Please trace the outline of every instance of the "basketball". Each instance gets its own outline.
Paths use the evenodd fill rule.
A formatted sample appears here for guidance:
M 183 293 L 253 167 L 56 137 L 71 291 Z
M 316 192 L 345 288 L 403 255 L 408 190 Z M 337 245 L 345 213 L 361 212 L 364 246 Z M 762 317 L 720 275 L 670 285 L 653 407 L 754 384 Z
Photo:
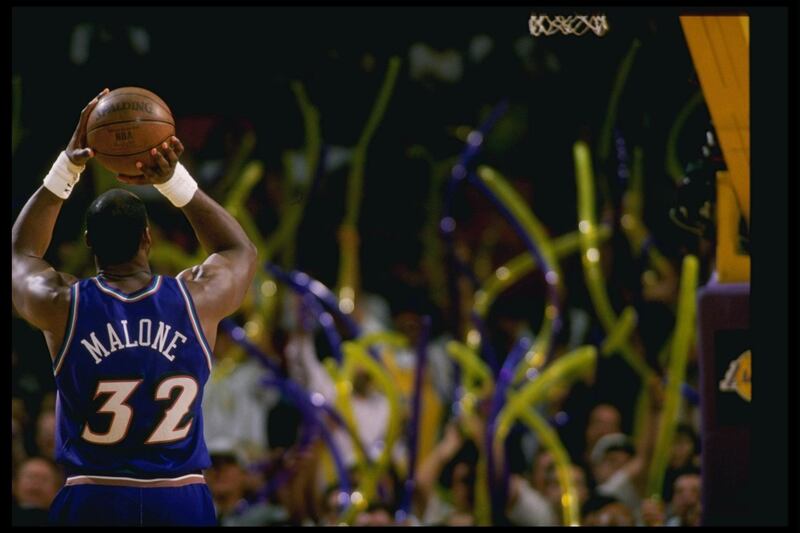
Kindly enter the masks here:
M 109 92 L 92 111 L 87 121 L 87 143 L 94 151 L 97 159 L 104 167 L 118 174 L 136 176 L 143 174 L 136 167 L 137 160 L 147 164 L 150 159 L 149 151 L 175 134 L 175 123 L 170 109 L 162 99 L 152 92 L 142 88 L 132 87 L 122 87 Z

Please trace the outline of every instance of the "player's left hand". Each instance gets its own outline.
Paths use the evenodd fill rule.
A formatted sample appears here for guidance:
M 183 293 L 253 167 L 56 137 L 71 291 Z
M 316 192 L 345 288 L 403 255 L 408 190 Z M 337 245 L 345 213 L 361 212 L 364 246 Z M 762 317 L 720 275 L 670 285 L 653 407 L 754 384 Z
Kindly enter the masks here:
M 80 117 L 79 122 L 65 151 L 67 156 L 73 164 L 83 166 L 94 154 L 93 150 L 87 146 L 87 141 L 86 128 L 89 116 L 102 97 L 109 93 L 109 89 L 106 88 L 86 105 L 82 111 Z

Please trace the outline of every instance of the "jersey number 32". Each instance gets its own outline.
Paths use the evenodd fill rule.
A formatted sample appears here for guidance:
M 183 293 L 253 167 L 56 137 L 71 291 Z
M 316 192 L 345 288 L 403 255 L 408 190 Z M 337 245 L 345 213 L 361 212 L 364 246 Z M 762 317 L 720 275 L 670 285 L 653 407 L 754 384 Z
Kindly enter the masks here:
M 191 429 L 193 419 L 178 427 L 185 416 L 189 411 L 197 395 L 199 388 L 197 381 L 189 376 L 173 376 L 160 382 L 156 389 L 155 400 L 169 400 L 173 389 L 179 388 L 180 392 L 155 429 L 146 440 L 144 444 L 163 444 L 177 441 L 186 437 Z M 102 394 L 110 395 L 108 399 L 98 411 L 98 413 L 108 413 L 112 415 L 110 426 L 105 433 L 94 433 L 87 422 L 81 437 L 91 443 L 103 445 L 113 445 L 123 440 L 128 433 L 134 414 L 133 410 L 126 402 L 143 380 L 109 380 L 98 382 L 95 399 Z

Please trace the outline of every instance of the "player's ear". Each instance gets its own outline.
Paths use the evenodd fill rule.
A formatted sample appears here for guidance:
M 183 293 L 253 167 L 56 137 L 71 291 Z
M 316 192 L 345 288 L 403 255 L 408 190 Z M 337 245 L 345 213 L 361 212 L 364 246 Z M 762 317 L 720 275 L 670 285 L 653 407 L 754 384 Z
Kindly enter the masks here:
M 142 244 L 147 251 L 149 252 L 150 249 L 152 244 L 152 239 L 149 226 L 150 225 L 146 226 L 142 236 Z

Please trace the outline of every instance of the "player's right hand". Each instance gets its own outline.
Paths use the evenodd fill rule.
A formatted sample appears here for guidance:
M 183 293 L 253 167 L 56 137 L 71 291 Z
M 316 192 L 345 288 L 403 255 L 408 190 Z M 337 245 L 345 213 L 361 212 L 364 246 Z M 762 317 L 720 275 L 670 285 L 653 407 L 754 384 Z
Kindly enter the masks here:
M 160 146 L 151 150 L 149 161 L 137 161 L 136 166 L 143 174 L 139 176 L 132 176 L 118 175 L 117 179 L 124 183 L 134 185 L 158 185 L 167 182 L 172 176 L 178 163 L 180 155 L 184 152 L 184 148 L 180 140 L 176 137 L 172 136 Z
M 91 112 L 98 103 L 102 97 L 109 93 L 109 89 L 106 88 L 92 100 L 88 103 L 81 113 L 79 122 L 65 151 L 67 156 L 71 162 L 77 165 L 83 166 L 94 154 L 93 150 L 87 146 L 86 129 L 86 125 Z

